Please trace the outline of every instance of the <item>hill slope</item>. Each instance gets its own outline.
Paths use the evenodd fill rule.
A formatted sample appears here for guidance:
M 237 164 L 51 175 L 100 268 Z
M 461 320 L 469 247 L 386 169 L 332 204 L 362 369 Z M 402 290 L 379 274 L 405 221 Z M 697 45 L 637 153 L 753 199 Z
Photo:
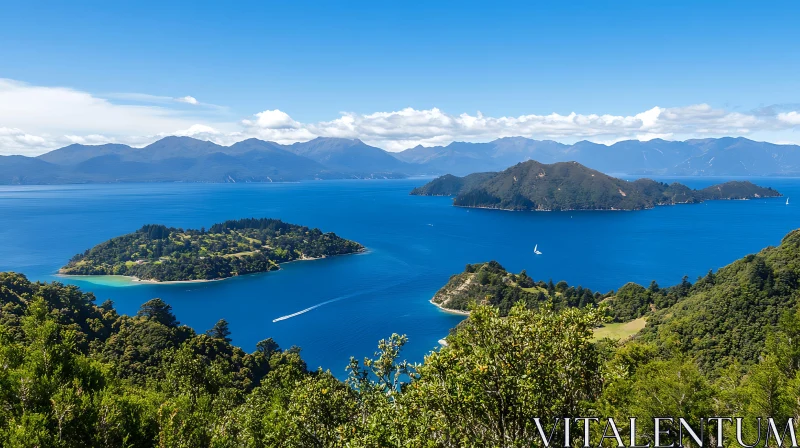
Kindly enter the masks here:
M 499 173 L 482 173 L 461 178 L 453 176 L 443 176 L 413 190 L 412 195 L 455 195 L 454 206 L 492 208 L 510 210 L 636 210 L 681 203 L 695 203 L 713 199 L 743 199 L 781 196 L 778 192 L 770 188 L 759 187 L 749 182 L 730 182 L 695 191 L 681 184 L 674 183 L 670 185 L 647 179 L 641 179 L 631 182 L 609 176 L 574 162 L 563 162 L 547 165 L 532 160 L 518 164 Z
M 757 253 L 746 256 L 695 283 L 687 292 L 687 296 L 675 305 L 657 312 L 650 318 L 640 337 L 642 341 L 653 342 L 664 350 L 690 354 L 698 359 L 703 366 L 710 367 L 726 365 L 734 361 L 755 362 L 764 348 L 768 333 L 777 326 L 780 316 L 797 306 L 800 281 L 800 229 L 793 231 L 783 238 L 779 246 L 766 248 Z

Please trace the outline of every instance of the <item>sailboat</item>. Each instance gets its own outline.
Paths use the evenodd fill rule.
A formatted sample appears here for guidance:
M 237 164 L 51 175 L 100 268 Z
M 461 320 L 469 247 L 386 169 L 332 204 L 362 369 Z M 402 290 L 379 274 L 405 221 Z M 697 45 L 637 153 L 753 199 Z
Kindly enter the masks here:
M 789 199 L 787 196 L 786 205 L 789 205 Z
M 538 250 L 538 244 L 536 244 L 534 248 L 534 253 L 537 255 L 541 255 L 542 253 L 542 252 Z

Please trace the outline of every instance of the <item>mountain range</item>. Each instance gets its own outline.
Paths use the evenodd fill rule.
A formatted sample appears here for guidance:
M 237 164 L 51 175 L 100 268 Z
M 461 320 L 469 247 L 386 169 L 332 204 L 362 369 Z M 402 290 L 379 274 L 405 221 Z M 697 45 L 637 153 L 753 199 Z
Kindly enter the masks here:
M 381 149 L 369 146 L 358 140 L 322 138 L 286 146 L 253 138 L 227 146 L 193 138 L 172 136 L 161 139 L 141 149 L 119 144 L 87 145 L 73 144 L 36 157 L 0 156 L 0 184 L 44 184 L 102 182 L 249 182 L 291 181 L 309 179 L 374 178 L 403 178 L 417 169 L 415 165 L 402 162 Z
M 619 142 L 609 146 L 585 141 L 569 145 L 547 140 L 541 141 L 518 137 L 498 139 L 487 143 L 454 142 L 446 146 L 430 147 L 418 146 L 396 154 L 399 159 L 409 163 L 424 164 L 431 172 L 464 175 L 476 172 L 499 171 L 522 161 L 535 160 L 544 163 L 575 161 L 602 172 L 612 174 L 655 175 L 766 176 L 771 175 L 795 175 L 800 173 L 800 145 L 781 145 L 740 138 L 697 139 L 682 141 L 668 141 L 660 139 L 645 141 L 632 140 Z
M 397 153 L 388 152 L 355 139 L 324 138 L 288 145 L 254 139 L 245 140 L 227 147 L 195 138 L 170 136 L 142 148 L 118 144 L 90 145 L 73 144 L 36 157 L 0 156 L 0 184 L 43 184 L 107 182 L 260 182 L 355 178 L 399 178 L 417 175 L 438 175 L 446 173 L 464 175 L 476 172 L 497 171 L 526 160 L 536 160 L 543 163 L 575 161 L 602 172 L 639 175 L 681 175 L 746 176 L 800 175 L 800 146 L 758 142 L 743 138 L 700 139 L 683 141 L 624 141 L 609 146 L 583 141 L 571 145 L 518 137 L 502 138 L 486 143 L 455 142 L 446 146 L 426 147 L 419 146 Z

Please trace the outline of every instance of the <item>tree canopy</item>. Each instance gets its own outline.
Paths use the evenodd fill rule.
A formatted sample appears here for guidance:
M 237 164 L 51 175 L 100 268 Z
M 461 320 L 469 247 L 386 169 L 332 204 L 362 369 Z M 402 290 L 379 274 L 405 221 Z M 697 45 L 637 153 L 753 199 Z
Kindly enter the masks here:
M 74 275 L 122 275 L 136 277 L 143 280 L 174 281 L 221 279 L 233 276 L 279 269 L 279 264 L 295 260 L 349 254 L 365 250 L 360 244 L 317 229 L 286 223 L 276 219 L 263 219 L 249 218 L 223 222 L 201 230 L 173 228 L 155 224 L 147 224 L 135 232 L 111 239 L 97 245 L 83 253 L 76 255 L 59 272 L 63 274 Z

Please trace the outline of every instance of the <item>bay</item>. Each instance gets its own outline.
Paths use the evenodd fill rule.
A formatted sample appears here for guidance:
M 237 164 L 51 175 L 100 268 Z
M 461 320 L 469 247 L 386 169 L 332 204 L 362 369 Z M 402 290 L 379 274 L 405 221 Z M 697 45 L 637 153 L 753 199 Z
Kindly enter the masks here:
M 691 280 L 766 246 L 778 244 L 785 234 L 800 226 L 800 205 L 785 205 L 785 198 L 744 201 L 712 201 L 701 204 L 670 206 L 635 212 L 510 212 L 452 207 L 450 198 L 408 196 L 410 189 L 426 182 L 425 178 L 261 184 L 129 184 L 50 186 L 0 186 L 0 271 L 19 271 L 33 280 L 69 282 L 95 294 L 99 302 L 111 298 L 120 312 L 133 315 L 144 301 L 158 296 L 171 304 L 179 320 L 202 333 L 222 317 L 230 323 L 234 343 L 251 352 L 258 341 L 271 336 L 284 348 L 297 344 L 312 369 L 321 366 L 342 378 L 350 356 L 371 356 L 379 339 L 398 333 L 410 336 L 404 357 L 419 362 L 463 317 L 441 311 L 429 303 L 431 296 L 467 263 L 496 260 L 514 273 L 524 269 L 535 279 L 562 281 L 602 291 L 615 290 L 630 280 L 646 285 L 653 279 L 663 286 L 678 283 L 685 274 Z M 368 253 L 284 264 L 281 271 L 245 276 L 216 282 L 160 285 L 136 283 L 118 279 L 59 278 L 54 274 L 71 256 L 107 239 L 136 230 L 144 224 L 157 223 L 186 228 L 208 227 L 214 223 L 243 217 L 270 217 L 333 232 L 366 245 Z M 800 179 L 788 178 L 749 179 L 762 186 L 770 186 L 800 202 Z M 659 178 L 701 188 L 731 178 Z M 532 253 L 537 243 L 542 255 Z

